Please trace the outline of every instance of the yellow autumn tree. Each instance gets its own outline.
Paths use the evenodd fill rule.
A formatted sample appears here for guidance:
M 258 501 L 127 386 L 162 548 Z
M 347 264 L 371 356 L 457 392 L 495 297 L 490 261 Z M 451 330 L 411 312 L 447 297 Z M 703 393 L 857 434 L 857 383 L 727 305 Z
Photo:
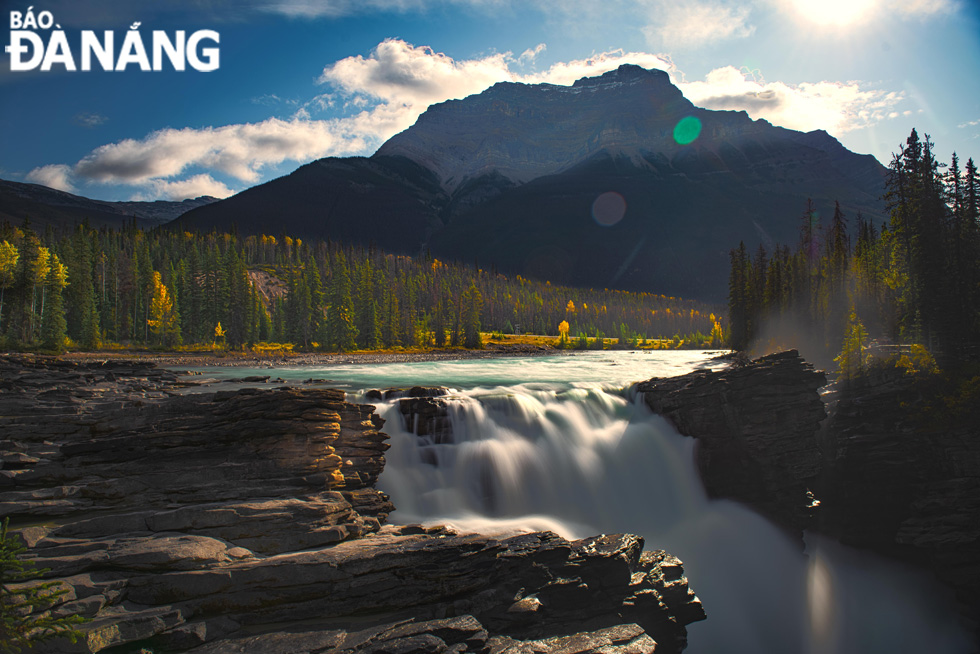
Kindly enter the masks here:
M 560 335 L 559 346 L 563 348 L 568 346 L 568 333 L 570 327 L 568 321 L 562 320 L 558 326 L 558 330 Z
M 724 342 L 725 338 L 723 329 L 718 321 L 714 319 L 714 314 L 712 314 L 712 329 L 710 333 L 711 347 L 720 347 Z
M 12 287 L 15 280 L 15 274 L 16 268 L 19 258 L 19 253 L 16 246 L 6 241 L 0 242 L 0 333 L 2 333 L 3 300 L 6 289 Z
M 51 267 L 50 262 L 51 254 L 48 248 L 41 246 L 37 248 L 37 255 L 33 262 L 28 263 L 32 285 L 31 297 L 30 330 L 31 338 L 35 338 L 38 319 L 44 311 L 46 284 Z M 40 309 L 38 312 L 37 295 L 37 290 L 40 285 L 41 290 L 40 299 Z
M 150 317 L 147 321 L 149 328 L 156 338 L 158 344 L 167 347 L 173 347 L 180 344 L 181 339 L 178 318 L 174 309 L 173 300 L 166 286 L 162 282 L 161 274 L 154 270 L 152 282 L 153 291 L 150 307 Z
M 218 341 L 221 341 L 223 345 L 227 329 L 223 328 L 219 320 L 216 326 L 214 331 L 214 335 L 215 339 L 212 347 L 217 346 Z

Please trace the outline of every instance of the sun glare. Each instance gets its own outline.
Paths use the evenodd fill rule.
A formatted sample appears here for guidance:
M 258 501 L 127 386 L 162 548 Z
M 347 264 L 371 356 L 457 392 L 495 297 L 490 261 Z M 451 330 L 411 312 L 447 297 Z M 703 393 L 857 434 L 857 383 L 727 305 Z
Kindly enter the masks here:
M 845 27 L 865 19 L 878 0 L 793 0 L 794 7 L 805 19 L 821 25 Z

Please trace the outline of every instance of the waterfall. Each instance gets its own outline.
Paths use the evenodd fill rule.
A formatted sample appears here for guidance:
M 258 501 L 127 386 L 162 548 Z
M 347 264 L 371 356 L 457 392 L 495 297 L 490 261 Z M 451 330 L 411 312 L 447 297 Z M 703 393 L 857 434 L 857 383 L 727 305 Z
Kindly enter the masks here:
M 806 548 L 753 511 L 733 502 L 707 499 L 694 466 L 693 439 L 681 437 L 666 421 L 620 393 L 591 382 L 519 384 L 454 392 L 445 399 L 451 435 L 418 437 L 406 428 L 396 402 L 380 405 L 392 446 L 378 486 L 390 494 L 397 510 L 390 518 L 395 523 L 450 523 L 461 529 L 485 532 L 549 529 L 572 539 L 600 533 L 630 532 L 644 536 L 647 548 L 665 549 L 683 559 L 692 588 L 703 600 L 708 620 L 689 626 L 689 652 L 700 654 L 719 652 L 786 653 L 969 652 L 969 641 L 957 624 L 949 594 L 928 576 L 814 536 L 807 536 Z

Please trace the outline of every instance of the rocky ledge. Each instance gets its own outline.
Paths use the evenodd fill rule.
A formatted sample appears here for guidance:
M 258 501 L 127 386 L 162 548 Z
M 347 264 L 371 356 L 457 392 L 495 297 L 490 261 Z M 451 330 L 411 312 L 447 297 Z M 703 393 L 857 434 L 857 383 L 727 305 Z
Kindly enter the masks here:
M 57 615 L 80 614 L 89 618 L 80 643 L 49 642 L 34 651 L 81 652 L 263 652 L 680 652 L 686 643 L 686 624 L 705 618 L 700 602 L 689 587 L 680 561 L 663 551 L 644 551 L 642 538 L 626 534 L 600 536 L 571 542 L 549 532 L 495 538 L 434 527 L 384 525 L 393 505 L 373 486 L 383 468 L 387 437 L 373 406 L 347 403 L 342 391 L 289 387 L 184 395 L 177 375 L 150 365 L 122 361 L 74 363 L 44 357 L 4 356 L 0 358 L 0 515 L 7 518 L 47 580 L 66 592 L 44 610 Z

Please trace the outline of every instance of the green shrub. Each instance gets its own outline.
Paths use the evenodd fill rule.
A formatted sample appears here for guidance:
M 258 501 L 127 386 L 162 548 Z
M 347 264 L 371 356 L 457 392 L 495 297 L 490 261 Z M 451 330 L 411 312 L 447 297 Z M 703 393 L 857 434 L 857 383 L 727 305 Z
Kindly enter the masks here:
M 8 535 L 9 518 L 4 520 L 0 535 L 0 651 L 13 654 L 32 648 L 34 644 L 60 637 L 66 637 L 74 644 L 84 635 L 75 627 L 89 620 L 79 615 L 55 617 L 48 609 L 59 603 L 59 599 L 69 592 L 59 581 L 34 583 L 46 570 L 36 569 L 32 561 L 22 559 L 27 549 L 17 537 Z

